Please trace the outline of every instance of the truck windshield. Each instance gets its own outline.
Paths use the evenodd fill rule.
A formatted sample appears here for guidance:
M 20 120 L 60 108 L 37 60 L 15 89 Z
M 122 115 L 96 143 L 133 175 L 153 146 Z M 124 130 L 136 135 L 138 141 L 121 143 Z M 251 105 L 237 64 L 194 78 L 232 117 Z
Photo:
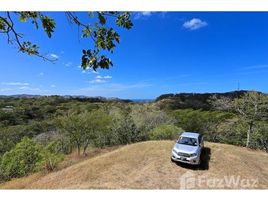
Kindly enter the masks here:
M 180 144 L 189 145 L 193 146 L 197 146 L 197 139 L 193 138 L 185 137 L 180 137 L 177 143 Z

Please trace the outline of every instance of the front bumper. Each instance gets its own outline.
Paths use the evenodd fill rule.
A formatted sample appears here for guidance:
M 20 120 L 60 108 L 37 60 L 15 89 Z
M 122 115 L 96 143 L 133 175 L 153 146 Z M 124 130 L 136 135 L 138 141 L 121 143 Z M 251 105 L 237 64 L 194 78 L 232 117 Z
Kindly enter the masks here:
M 176 161 L 189 164 L 194 165 L 199 165 L 200 163 L 200 156 L 190 157 L 186 157 L 180 156 L 173 152 L 172 151 L 171 159 L 174 161 Z

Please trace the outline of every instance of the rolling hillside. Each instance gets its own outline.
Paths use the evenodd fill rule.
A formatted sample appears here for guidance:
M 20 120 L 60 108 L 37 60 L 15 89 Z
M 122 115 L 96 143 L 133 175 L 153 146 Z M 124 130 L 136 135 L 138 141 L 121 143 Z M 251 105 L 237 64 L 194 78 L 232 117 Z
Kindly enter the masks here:
M 260 151 L 255 151 L 244 148 L 223 144 L 206 143 L 203 157 L 205 162 L 199 167 L 191 167 L 187 165 L 172 163 L 170 160 L 170 154 L 174 141 L 149 141 L 125 146 L 113 151 L 86 160 L 59 171 L 45 175 L 35 174 L 25 178 L 14 180 L 0 186 L 0 188 L 63 189 L 67 188 L 76 189 L 176 189 L 183 188 L 181 178 L 185 175 L 198 178 L 203 177 L 201 180 L 213 179 L 214 180 L 233 176 L 241 180 L 247 179 L 238 186 L 223 185 L 224 188 L 247 188 L 246 181 L 249 180 L 258 179 L 255 188 L 268 188 L 268 154 Z M 217 188 L 212 183 L 208 184 L 203 180 L 199 185 L 189 179 L 187 184 L 193 186 L 190 188 Z

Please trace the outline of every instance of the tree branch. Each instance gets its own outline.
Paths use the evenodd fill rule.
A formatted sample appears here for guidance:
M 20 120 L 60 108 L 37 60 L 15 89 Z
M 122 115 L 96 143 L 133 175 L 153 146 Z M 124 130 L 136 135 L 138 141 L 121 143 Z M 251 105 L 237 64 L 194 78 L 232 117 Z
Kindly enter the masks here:
M 17 32 L 14 27 L 14 23 L 10 15 L 10 12 L 7 12 L 7 16 L 8 20 L 5 18 L 0 16 L 0 18 L 7 26 L 8 27 L 6 31 L 0 33 L 5 33 L 7 34 L 8 42 L 9 43 L 13 44 L 13 41 L 16 43 L 19 49 L 19 51 L 24 51 L 28 53 L 28 54 L 30 53 L 29 51 L 30 49 L 25 48 L 20 40 L 21 39 L 23 38 L 22 35 Z M 31 54 L 41 58 L 46 61 L 50 61 L 50 62 L 54 63 L 57 59 L 48 58 L 47 56 L 43 55 L 42 55 L 38 52 L 31 52 Z M 14 39 L 15 40 L 11 40 L 10 33 L 10 32 L 14 35 Z

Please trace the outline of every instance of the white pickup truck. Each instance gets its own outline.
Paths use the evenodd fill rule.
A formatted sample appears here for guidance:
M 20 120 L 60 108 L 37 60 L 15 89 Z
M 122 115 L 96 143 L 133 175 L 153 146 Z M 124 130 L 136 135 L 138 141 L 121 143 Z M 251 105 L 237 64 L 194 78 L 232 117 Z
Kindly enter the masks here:
M 186 163 L 193 165 L 199 165 L 201 162 L 201 153 L 204 146 L 203 135 L 198 133 L 189 132 L 185 132 L 181 134 L 181 135 L 174 146 L 172 150 L 171 160 Z

